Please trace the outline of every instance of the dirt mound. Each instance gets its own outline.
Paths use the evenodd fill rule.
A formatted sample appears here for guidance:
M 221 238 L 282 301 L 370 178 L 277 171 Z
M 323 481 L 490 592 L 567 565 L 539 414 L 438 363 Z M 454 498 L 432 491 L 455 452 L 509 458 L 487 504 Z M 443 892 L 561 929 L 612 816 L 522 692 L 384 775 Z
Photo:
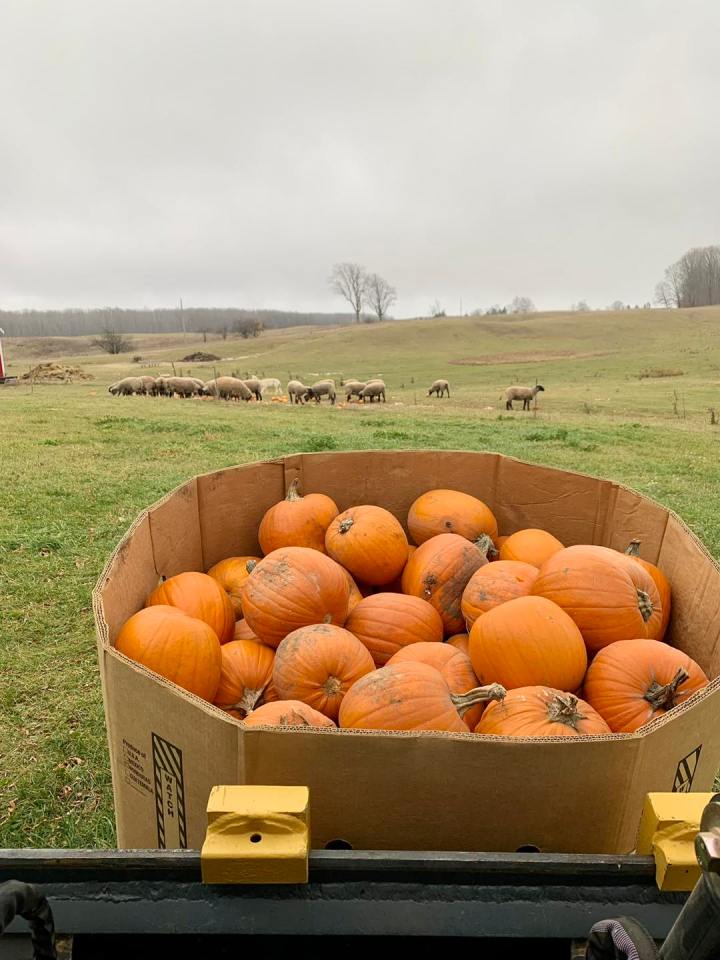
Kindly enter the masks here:
M 39 364 L 21 376 L 21 380 L 31 380 L 35 382 L 72 382 L 94 380 L 93 376 L 79 368 L 53 362 L 45 362 Z
M 221 358 L 215 354 L 198 351 L 182 358 L 180 362 L 210 362 L 219 361 Z

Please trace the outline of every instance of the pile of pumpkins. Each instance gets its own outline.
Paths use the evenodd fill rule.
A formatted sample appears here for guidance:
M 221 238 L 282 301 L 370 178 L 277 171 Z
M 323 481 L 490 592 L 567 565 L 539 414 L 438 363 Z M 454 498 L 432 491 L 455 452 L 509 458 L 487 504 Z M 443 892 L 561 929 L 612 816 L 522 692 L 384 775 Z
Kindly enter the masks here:
M 444 731 L 519 737 L 573 737 L 633 731 L 691 697 L 709 682 L 698 663 L 663 641 L 670 614 L 671 586 L 658 567 L 640 558 L 638 540 L 624 553 L 595 545 L 566 546 L 544 529 L 526 529 L 501 537 L 491 508 L 473 496 L 455 490 L 431 490 L 414 500 L 406 520 L 412 544 L 398 519 L 383 507 L 359 504 L 341 513 L 332 498 L 316 492 L 302 497 L 293 482 L 285 499 L 266 511 L 257 534 L 263 557 L 229 557 L 205 572 L 185 572 L 167 579 L 152 592 L 145 608 L 127 620 L 116 641 L 117 650 L 193 694 L 220 707 L 245 726 L 271 726 Z

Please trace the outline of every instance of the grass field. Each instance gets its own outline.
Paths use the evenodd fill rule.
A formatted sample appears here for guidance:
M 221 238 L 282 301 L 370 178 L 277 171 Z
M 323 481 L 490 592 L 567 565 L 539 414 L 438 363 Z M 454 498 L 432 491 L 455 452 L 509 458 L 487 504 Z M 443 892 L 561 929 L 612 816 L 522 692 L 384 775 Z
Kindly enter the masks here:
M 201 338 L 137 337 L 135 350 L 155 365 L 140 371 L 127 355 L 119 359 L 85 351 L 83 343 L 47 344 L 47 355 L 79 364 L 96 378 L 85 384 L 0 388 L 0 433 L 3 473 L 0 542 L 0 845 L 59 846 L 112 845 L 114 838 L 111 793 L 90 603 L 90 589 L 114 544 L 142 508 L 190 475 L 230 464 L 303 450 L 434 447 L 496 450 L 530 460 L 607 476 L 624 482 L 678 510 L 714 553 L 720 557 L 720 518 L 716 503 L 720 480 L 720 427 L 710 425 L 709 408 L 720 407 L 720 308 L 687 312 L 635 311 L 616 314 L 541 314 L 526 318 L 474 318 L 400 322 L 373 327 L 281 330 L 252 341 L 232 340 L 203 343 Z M 200 348 L 234 359 L 215 364 L 216 371 L 303 378 L 382 375 L 390 387 L 387 405 L 295 408 L 275 403 L 230 405 L 213 401 L 108 396 L 105 386 L 123 374 L 166 371 L 168 362 Z M 507 414 L 498 397 L 509 383 L 534 383 L 536 379 L 547 387 L 536 412 Z M 28 340 L 5 344 L 12 372 L 20 373 L 41 358 Z M 442 375 L 451 381 L 452 399 L 440 401 L 425 397 L 428 382 Z M 204 378 L 213 376 L 213 367 L 180 363 L 182 370 Z

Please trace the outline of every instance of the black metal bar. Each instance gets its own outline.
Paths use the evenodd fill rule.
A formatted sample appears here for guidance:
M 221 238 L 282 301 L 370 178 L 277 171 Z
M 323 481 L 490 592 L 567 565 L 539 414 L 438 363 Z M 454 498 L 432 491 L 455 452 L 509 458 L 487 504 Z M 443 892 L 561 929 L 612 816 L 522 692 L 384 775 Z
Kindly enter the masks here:
M 698 882 L 691 893 L 681 913 L 663 945 L 660 956 L 664 960 L 717 960 L 720 955 L 720 876 L 714 873 L 703 872 Z
M 542 877 L 570 884 L 619 885 L 654 882 L 655 866 L 653 857 L 559 854 L 497 853 L 325 850 L 311 852 L 309 860 L 310 882 L 369 880 L 380 882 L 397 878 L 431 883 L 452 881 L 458 883 L 501 882 L 510 878 L 514 884 L 537 883 Z M 13 877 L 31 882 L 116 881 L 121 882 L 133 879 L 194 882 L 200 880 L 200 852 L 195 850 L 73 850 L 0 849 L 0 879 Z

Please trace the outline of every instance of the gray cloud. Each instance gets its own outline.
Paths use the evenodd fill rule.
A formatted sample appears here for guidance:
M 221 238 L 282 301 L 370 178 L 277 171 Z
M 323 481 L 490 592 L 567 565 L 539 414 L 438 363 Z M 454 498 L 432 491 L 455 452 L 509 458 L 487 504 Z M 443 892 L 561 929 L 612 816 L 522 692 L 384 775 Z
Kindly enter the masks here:
M 714 0 L 544 0 L 451 0 L 0 0 L 0 305 L 7 308 L 82 305 L 161 306 L 183 297 L 187 304 L 329 309 L 339 306 L 325 285 L 333 261 L 352 258 L 387 276 L 399 288 L 398 315 L 421 314 L 437 297 L 449 312 L 529 294 L 541 308 L 564 307 L 581 297 L 598 307 L 618 298 L 636 303 L 648 299 L 665 266 L 689 246 L 720 241 L 718 185 L 720 62 L 716 52 L 720 7 Z

